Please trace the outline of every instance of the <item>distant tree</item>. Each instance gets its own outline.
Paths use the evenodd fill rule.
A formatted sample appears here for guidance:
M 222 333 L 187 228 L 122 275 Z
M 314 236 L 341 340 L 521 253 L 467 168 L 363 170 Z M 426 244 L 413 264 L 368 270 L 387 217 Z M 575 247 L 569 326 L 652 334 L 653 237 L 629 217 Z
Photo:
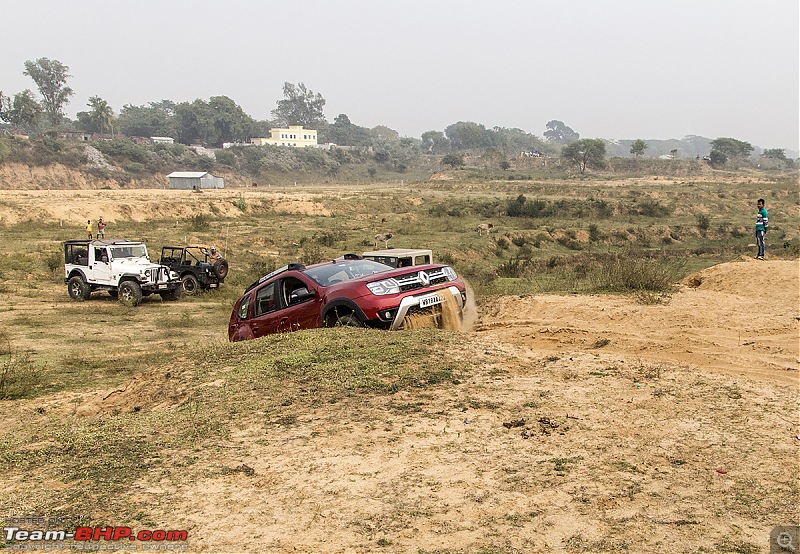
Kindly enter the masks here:
M 176 133 L 174 117 L 176 109 L 176 105 L 173 101 L 163 100 L 159 102 L 152 102 L 145 106 L 126 105 L 121 109 L 118 119 L 118 127 L 121 132 L 129 136 L 136 136 L 145 137 L 158 136 L 175 137 Z
M 315 93 L 307 88 L 302 82 L 295 85 L 285 81 L 283 89 L 284 99 L 277 102 L 277 108 L 271 112 L 281 125 L 301 125 L 306 128 L 315 128 L 325 122 L 323 111 L 326 102 L 320 93 Z
M 542 134 L 550 141 L 559 144 L 569 144 L 580 139 L 580 135 L 561 121 L 557 120 L 551 120 L 546 125 L 547 130 Z
M 334 120 L 333 124 L 320 126 L 318 137 L 320 142 L 341 145 L 363 147 L 372 145 L 371 135 L 369 129 L 353 124 L 346 114 L 339 114 Z
M 380 125 L 369 130 L 371 136 L 374 141 L 395 141 L 399 140 L 399 133 L 396 131 L 386 126 Z
M 438 154 L 449 151 L 450 146 L 449 141 L 443 132 L 430 130 L 421 135 L 423 151 L 429 154 Z
M 452 153 L 444 156 L 441 161 L 442 165 L 447 165 L 454 169 L 458 167 L 462 167 L 465 164 L 463 155 L 461 154 Z
M 750 143 L 727 137 L 725 138 L 717 138 L 711 142 L 711 152 L 710 154 L 711 162 L 716 165 L 721 165 L 732 159 L 743 160 L 747 159 L 754 149 Z
M 582 139 L 571 143 L 562 149 L 561 155 L 565 160 L 578 166 L 583 175 L 587 166 L 601 168 L 605 166 L 605 162 L 606 144 L 600 139 Z
M 507 128 L 496 126 L 491 130 L 493 146 L 507 156 L 515 155 L 519 155 L 520 152 L 543 151 L 552 149 L 542 140 L 536 136 L 517 128 Z
M 709 159 L 712 165 L 718 166 L 723 165 L 728 161 L 728 157 L 723 152 L 716 150 L 712 150 L 709 155 Z
M 678 157 L 678 149 L 672 149 L 670 152 L 672 159 L 677 159 Z
M 636 139 L 632 144 L 630 149 L 630 153 L 637 157 L 637 158 L 644 154 L 644 152 L 648 147 L 647 143 L 641 139 Z
M 785 149 L 776 148 L 774 149 L 767 149 L 761 154 L 766 158 L 783 161 L 787 161 L 787 158 L 785 154 Z
M 210 120 L 206 122 L 207 129 L 206 136 L 207 144 L 220 147 L 224 142 L 245 142 L 249 137 L 249 130 L 255 126 L 255 122 L 243 109 L 227 96 L 214 96 L 209 99 L 207 114 Z
M 89 97 L 88 105 L 91 109 L 90 116 L 91 120 L 101 133 L 103 133 L 107 130 L 111 130 L 113 134 L 113 129 L 112 125 L 114 120 L 114 111 L 106 101 L 97 96 Z
M 490 133 L 483 125 L 472 122 L 458 122 L 448 126 L 445 130 L 445 134 L 453 150 L 459 151 L 473 149 L 482 149 L 493 145 L 490 137 Z
M 500 166 L 501 170 L 506 171 L 511 168 L 511 163 L 505 160 L 504 160 L 499 163 L 499 168 Z
M 35 82 L 42 97 L 42 105 L 52 126 L 58 125 L 63 117 L 63 108 L 68 103 L 69 99 L 74 93 L 72 89 L 66 85 L 69 68 L 57 60 L 52 60 L 43 57 L 35 61 L 26 61 L 24 75 L 31 77 Z
M 36 100 L 33 93 L 27 89 L 15 95 L 13 100 L 10 104 L 10 108 L 5 113 L 4 120 L 16 127 L 20 127 L 29 130 L 37 125 L 40 121 L 43 115 L 44 111 L 42 107 Z

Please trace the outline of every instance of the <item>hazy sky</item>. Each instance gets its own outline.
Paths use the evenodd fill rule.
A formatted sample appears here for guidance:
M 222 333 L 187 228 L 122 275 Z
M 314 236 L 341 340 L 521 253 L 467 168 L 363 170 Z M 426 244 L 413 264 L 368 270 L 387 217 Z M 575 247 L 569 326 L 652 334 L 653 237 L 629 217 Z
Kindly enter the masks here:
M 324 111 L 329 122 L 341 112 L 363 127 L 385 125 L 413 138 L 459 121 L 473 121 L 488 126 L 517 127 L 541 137 L 551 119 L 561 120 L 585 138 L 632 139 L 667 139 L 695 135 L 737 138 L 765 148 L 800 149 L 800 9 L 798 0 L 457 0 L 406 0 L 391 2 L 376 0 L 223 0 L 4 0 L 1 28 L 4 47 L 0 49 L 0 91 L 9 96 L 36 85 L 22 74 L 25 61 L 47 56 L 69 66 L 74 94 L 66 110 L 68 117 L 85 110 L 89 96 L 101 96 L 118 112 L 124 104 L 140 105 L 163 99 L 185 101 L 225 94 L 256 119 L 267 119 L 281 97 L 283 82 L 302 83 L 328 100 Z

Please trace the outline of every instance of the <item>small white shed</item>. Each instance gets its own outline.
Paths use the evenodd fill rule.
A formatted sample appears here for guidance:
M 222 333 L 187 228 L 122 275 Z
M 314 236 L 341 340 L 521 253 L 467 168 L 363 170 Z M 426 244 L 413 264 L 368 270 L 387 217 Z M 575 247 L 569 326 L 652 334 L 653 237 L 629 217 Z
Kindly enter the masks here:
M 169 181 L 169 187 L 172 189 L 186 189 L 193 190 L 197 189 L 224 188 L 224 182 L 223 178 L 214 176 L 207 172 L 176 171 L 168 175 Z

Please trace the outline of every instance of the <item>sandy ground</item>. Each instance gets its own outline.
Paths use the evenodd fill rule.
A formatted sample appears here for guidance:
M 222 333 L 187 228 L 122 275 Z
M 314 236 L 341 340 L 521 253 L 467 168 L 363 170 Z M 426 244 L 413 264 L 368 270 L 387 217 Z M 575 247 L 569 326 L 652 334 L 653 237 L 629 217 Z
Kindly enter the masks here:
M 555 296 L 505 297 L 485 302 L 467 348 L 448 355 L 480 361 L 480 368 L 461 383 L 437 391 L 415 392 L 315 406 L 290 423 L 251 417 L 237 421 L 230 439 L 204 446 L 199 459 L 187 473 L 183 460 L 198 451 L 179 452 L 156 474 L 146 475 L 127 495 L 154 507 L 151 516 L 189 530 L 191 552 L 649 552 L 768 552 L 769 531 L 778 524 L 798 523 L 798 344 L 798 262 L 743 260 L 713 267 L 690 277 L 667 304 L 645 305 L 617 296 Z
M 644 306 L 629 298 L 570 296 L 506 297 L 484 306 L 471 347 L 460 355 L 482 360 L 482 369 L 466 383 L 437 394 L 412 394 L 334 408 L 320 406 L 289 427 L 245 421 L 215 462 L 233 468 L 245 463 L 254 475 L 211 476 L 172 489 L 168 484 L 141 484 L 152 494 L 170 497 L 176 519 L 191 528 L 200 552 L 262 551 L 267 552 L 610 552 L 766 552 L 770 528 L 798 518 L 783 501 L 797 499 L 798 457 L 798 262 L 757 262 L 749 260 L 716 266 L 698 274 L 666 304 Z
M 28 220 L 65 225 L 84 225 L 88 218 L 95 222 L 101 216 L 109 225 L 107 232 L 112 232 L 115 222 L 122 219 L 139 222 L 151 220 L 185 219 L 198 214 L 212 214 L 212 204 L 216 210 L 215 217 L 235 218 L 243 215 L 237 205 L 241 196 L 252 207 L 252 202 L 262 203 L 276 212 L 306 215 L 331 215 L 322 203 L 311 200 L 320 193 L 330 196 L 354 193 L 353 189 L 342 191 L 315 189 L 315 194 L 307 193 L 302 187 L 266 188 L 256 190 L 227 189 L 205 190 L 199 193 L 183 190 L 158 189 L 112 190 L 16 190 L 1 191 L 0 200 L 4 204 L 0 210 L 0 223 L 13 224 Z
M 800 278 L 798 261 L 758 261 L 744 259 L 707 269 L 687 279 L 665 304 L 643 305 L 631 297 L 543 295 L 486 299 L 464 349 L 447 355 L 477 361 L 480 367 L 455 386 L 316 406 L 289 423 L 251 415 L 231 423 L 234 430 L 230 438 L 174 454 L 120 495 L 149 507 L 147 516 L 174 529 L 187 528 L 191 552 L 347 553 L 356 552 L 520 553 L 537 552 L 768 552 L 769 531 L 778 524 L 798 524 L 800 433 L 798 390 L 800 362 Z M 76 191 L 65 201 L 61 191 L 14 191 L 13 209 L 3 210 L 4 222 L 35 218 L 46 221 L 80 221 L 101 214 L 111 222 L 120 214 L 144 220 L 159 217 L 163 195 L 186 195 L 186 216 L 206 206 L 211 197 L 226 203 L 220 210 L 234 218 L 236 191 L 194 193 L 169 191 Z M 97 398 L 107 398 L 108 390 L 39 400 L 97 418 Z M 310 197 L 275 190 L 275 205 L 301 213 L 315 213 Z M 1 416 L 12 426 L 26 424 L 9 417 L 33 417 L 33 402 L 5 408 Z M 23 495 L 29 476 L 13 475 L 0 488 L 0 495 Z M 175 394 L 155 409 L 167 409 L 183 395 Z M 124 407 L 121 397 L 111 396 L 115 408 Z M 149 389 L 134 381 L 130 392 Z

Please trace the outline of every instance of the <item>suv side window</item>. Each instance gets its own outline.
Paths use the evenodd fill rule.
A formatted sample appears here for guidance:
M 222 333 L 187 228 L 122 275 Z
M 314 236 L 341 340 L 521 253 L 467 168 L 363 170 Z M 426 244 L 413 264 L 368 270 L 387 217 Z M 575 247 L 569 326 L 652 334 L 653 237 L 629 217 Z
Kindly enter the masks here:
M 239 306 L 237 314 L 239 319 L 243 320 L 247 319 L 248 314 L 248 310 L 251 298 L 251 295 L 246 295 L 242 300 Z
M 292 302 L 292 293 L 300 289 L 309 290 L 308 284 L 302 280 L 294 277 L 288 277 L 281 280 L 280 290 L 283 303 L 283 306 L 297 305 L 298 301 Z
M 255 299 L 254 316 L 256 317 L 275 310 L 275 283 L 273 282 L 258 290 Z
M 430 264 L 430 257 L 427 255 L 419 255 L 421 256 L 416 256 L 415 259 L 414 265 L 419 265 Z
M 99 262 L 108 263 L 108 257 L 105 248 L 97 248 L 97 246 L 94 250 L 94 256 L 95 262 Z

